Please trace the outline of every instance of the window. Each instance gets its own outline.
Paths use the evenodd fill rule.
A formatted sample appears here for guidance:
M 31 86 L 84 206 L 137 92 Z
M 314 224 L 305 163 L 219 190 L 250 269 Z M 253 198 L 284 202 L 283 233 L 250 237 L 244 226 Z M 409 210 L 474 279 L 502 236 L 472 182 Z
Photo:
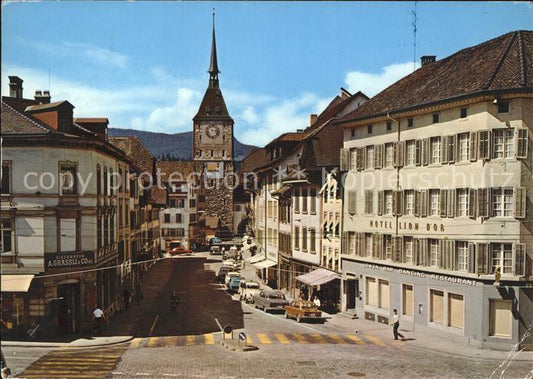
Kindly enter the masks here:
M 439 137 L 432 137 L 430 140 L 431 160 L 431 164 L 436 164 L 440 163 L 441 155 L 441 138 Z
M 307 251 L 308 249 L 307 233 L 307 229 L 306 227 L 302 227 L 302 251 Z
M 12 242 L 12 227 L 11 220 L 7 219 L 3 219 L 5 220 L 2 220 L 1 237 L 0 235 L 1 241 L 0 251 L 3 255 L 3 253 L 11 252 L 12 250 L 13 243 Z
M 403 284 L 402 287 L 402 311 L 403 315 L 412 316 L 413 316 L 414 312 L 413 291 L 413 285 Z
M 457 241 L 456 243 L 457 257 L 457 267 L 458 271 L 467 272 L 468 272 L 469 253 L 468 242 L 464 241 Z
M 300 238 L 299 227 L 295 227 L 294 234 L 294 246 L 295 250 L 299 250 L 300 246 Z
M 366 257 L 372 257 L 373 255 L 373 241 L 372 234 L 370 233 L 366 233 L 365 236 L 365 251 Z
M 60 164 L 60 180 L 61 186 L 60 188 L 61 194 L 77 194 L 77 166 L 74 164 Z
M 416 163 L 416 141 L 414 140 L 410 140 L 406 142 L 406 150 L 407 154 L 406 159 L 406 166 L 414 166 Z
M 191 223 L 195 223 L 196 221 L 196 215 L 195 213 L 191 213 L 189 217 L 190 217 L 190 221 Z
M 303 189 L 302 192 L 302 202 L 303 200 L 302 207 L 302 213 L 307 213 L 308 211 L 308 193 L 307 189 Z
M 490 299 L 490 305 L 489 324 L 490 322 L 489 334 L 490 336 L 507 337 L 512 337 L 512 322 L 513 318 L 512 313 L 512 300 L 502 300 Z
M 315 253 L 316 251 L 316 232 L 314 228 L 310 228 L 309 230 L 310 238 L 310 251 L 311 253 Z
M 405 193 L 405 215 L 414 215 L 415 201 L 415 194 L 414 190 L 406 190 Z
M 385 235 L 384 241 L 385 245 L 385 258 L 388 260 L 392 260 L 392 250 L 393 252 L 392 236 L 390 235 Z
M 493 132 L 493 159 L 512 158 L 514 155 L 514 148 L 513 137 L 514 129 L 494 129 Z
M 408 118 L 408 125 L 406 126 L 411 127 L 415 126 L 414 125 L 414 119 L 412 118 Z
M 458 135 L 458 162 L 460 162 L 469 161 L 470 155 L 470 134 L 468 133 L 463 133 Z
M 457 216 L 461 217 L 465 217 L 469 216 L 469 190 L 467 189 L 457 189 Z
M 508 113 L 509 111 L 509 102 L 507 101 L 498 101 L 498 113 Z
M 176 221 L 174 222 L 178 223 L 181 223 L 182 221 L 182 214 L 179 214 L 179 213 L 175 215 Z
M 1 194 L 10 194 L 11 192 L 11 165 L 8 163 L 2 163 L 2 167 L 1 190 Z
M 492 272 L 493 274 L 498 266 L 502 274 L 513 273 L 512 264 L 513 258 L 512 243 L 491 243 L 491 260 Z
M 353 138 L 355 135 L 355 128 L 351 128 L 353 129 L 350 129 L 351 135 Z
M 464 323 L 463 297 L 463 295 L 450 293 L 449 293 L 448 296 L 448 326 L 460 329 L 463 329 Z
M 379 289 L 378 298 L 378 303 L 379 308 L 386 309 L 390 309 L 390 295 L 389 282 L 385 280 L 380 279 L 378 283 L 378 291 Z
M 311 189 L 310 192 L 310 213 L 312 214 L 316 214 L 316 199 L 317 201 L 316 194 L 316 189 Z
M 170 214 L 166 213 L 165 215 L 164 213 L 164 223 L 170 223 Z
M 373 133 L 372 132 L 372 125 L 368 125 L 367 128 L 368 135 L 369 134 Z
M 194 199 L 190 199 L 189 202 L 189 208 L 195 208 L 196 206 L 196 200 Z
M 60 219 L 60 228 L 59 232 L 60 236 L 60 252 L 72 252 L 76 251 L 77 243 L 76 222 L 76 218 L 70 219 Z
M 393 192 L 391 191 L 385 191 L 384 195 L 385 201 L 385 205 L 384 214 L 387 215 L 392 215 L 393 211 Z
M 492 190 L 492 217 L 512 217 L 513 207 L 513 188 L 497 188 Z
M 300 211 L 300 190 L 295 188 L 293 200 L 294 204 L 294 211 L 295 213 L 299 213 Z
M 365 214 L 369 215 L 373 214 L 373 196 L 374 192 L 370 190 L 366 190 L 365 193 Z
M 460 118 L 466 118 L 468 114 L 468 109 L 466 108 L 461 108 L 460 111 Z
M 386 129 L 387 131 L 391 131 L 392 129 L 392 122 L 388 121 L 386 124 Z
M 435 239 L 430 239 L 429 242 L 429 247 L 430 263 L 429 261 L 430 266 L 434 267 L 438 267 L 439 265 L 439 240 Z
M 430 290 L 430 321 L 435 323 L 444 324 L 444 292 L 437 290 Z
M 438 123 L 439 121 L 439 113 L 435 113 L 432 115 L 433 119 L 433 123 Z
M 366 278 L 366 304 L 372 306 L 377 307 L 378 305 L 378 292 L 377 283 L 375 278 L 367 277 Z
M 439 216 L 440 214 L 440 190 L 436 189 L 432 189 L 431 191 L 430 189 L 430 212 L 431 216 Z
M 374 147 L 373 145 L 371 146 L 367 146 L 366 149 L 366 169 L 373 169 L 374 167 Z
M 411 237 L 404 237 L 404 247 L 405 259 L 405 263 L 413 264 L 414 262 L 414 254 L 413 238 Z
M 385 167 L 393 167 L 394 163 L 394 144 L 392 143 L 388 143 L 386 144 L 385 145 Z

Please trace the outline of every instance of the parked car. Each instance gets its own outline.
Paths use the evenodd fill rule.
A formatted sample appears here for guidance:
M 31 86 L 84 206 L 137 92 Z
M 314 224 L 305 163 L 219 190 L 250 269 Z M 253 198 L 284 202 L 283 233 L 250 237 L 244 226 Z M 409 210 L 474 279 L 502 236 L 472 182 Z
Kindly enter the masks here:
M 241 273 L 237 271 L 229 271 L 231 272 L 227 272 L 225 278 L 225 284 L 228 285 L 229 281 L 232 278 L 230 277 L 239 276 L 240 278 L 241 274 Z
M 218 237 L 214 237 L 210 239 L 209 242 L 210 245 L 219 244 L 223 241 Z
M 241 281 L 239 290 L 238 292 L 240 296 L 240 301 L 244 300 L 247 304 L 253 302 L 253 296 L 255 295 L 259 295 L 260 290 L 260 286 L 259 283 L 251 281 Z
M 222 262 L 223 266 L 226 266 L 233 267 L 234 271 L 241 270 L 243 266 L 243 262 L 241 261 L 236 261 L 232 259 L 227 259 Z
M 240 287 L 240 283 L 244 280 L 244 278 L 240 276 L 231 276 L 229 281 L 228 284 L 228 292 L 233 293 L 238 291 Z
M 210 251 L 210 255 L 221 255 L 220 247 L 218 246 L 211 246 Z
M 283 310 L 285 306 L 289 304 L 285 297 L 283 293 L 279 291 L 260 291 L 258 294 L 253 296 L 253 299 L 255 307 L 261 309 L 266 312 L 270 310 L 272 311 L 277 310 Z
M 225 280 L 226 274 L 231 271 L 232 271 L 232 268 L 227 266 L 222 266 L 219 270 L 217 277 L 220 282 L 224 282 Z
M 322 313 L 316 306 L 313 302 L 304 300 L 295 300 L 285 307 L 285 318 L 294 318 L 297 322 L 301 322 L 303 320 L 314 320 L 323 322 L 326 320 L 322 317 Z

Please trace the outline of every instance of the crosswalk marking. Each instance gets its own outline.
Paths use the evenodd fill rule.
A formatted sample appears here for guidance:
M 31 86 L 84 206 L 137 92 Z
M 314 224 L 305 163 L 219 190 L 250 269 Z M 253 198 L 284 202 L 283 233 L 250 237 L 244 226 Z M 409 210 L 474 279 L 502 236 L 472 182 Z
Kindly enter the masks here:
M 262 344 L 271 344 L 271 341 L 266 334 L 260 333 L 256 335 Z
M 373 343 L 379 346 L 385 347 L 389 347 L 384 342 L 373 336 L 368 334 L 364 334 L 364 337 Z
M 275 335 L 279 342 L 283 344 L 289 344 L 290 342 L 288 338 L 283 334 L 279 333 L 276 333 Z
M 361 339 L 354 335 L 350 334 L 344 336 L 357 344 L 365 344 L 365 342 L 361 340 Z
M 392 343 L 398 341 L 391 341 L 387 343 L 376 337 L 370 334 L 361 333 L 357 335 L 353 334 L 333 333 L 248 333 L 246 341 L 247 345 L 260 344 L 265 345 L 274 343 L 281 344 L 341 344 L 364 345 L 368 344 L 386 348 L 402 348 L 406 345 Z M 215 334 L 209 333 L 202 335 L 170 336 L 166 337 L 154 337 L 136 338 L 130 342 L 129 348 L 151 347 L 169 347 L 182 346 L 205 345 L 215 345 Z M 99 358 L 94 357 L 80 358 L 79 356 L 68 358 L 69 362 L 85 361 L 86 362 L 97 361 L 104 364 L 109 361 L 110 365 L 119 355 L 100 355 Z M 65 362 L 66 357 L 62 356 L 57 358 Z M 54 356 L 50 356 L 49 361 L 56 359 Z
M 215 343 L 214 339 L 214 335 L 212 333 L 210 334 L 205 334 L 204 337 L 204 344 L 209 345 L 213 345 Z

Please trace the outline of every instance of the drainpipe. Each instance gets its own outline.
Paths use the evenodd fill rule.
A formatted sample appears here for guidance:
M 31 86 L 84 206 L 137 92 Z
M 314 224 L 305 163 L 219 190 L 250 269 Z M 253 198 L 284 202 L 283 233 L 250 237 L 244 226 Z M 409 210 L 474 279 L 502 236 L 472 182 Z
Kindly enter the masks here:
M 397 126 L 397 142 L 400 142 L 400 124 L 399 120 L 397 120 L 391 117 L 389 113 L 387 113 L 387 118 L 395 122 Z M 400 166 L 398 165 L 396 169 L 397 176 L 396 185 L 396 191 L 399 191 L 400 187 Z M 395 222 L 395 233 L 396 237 L 398 237 L 399 225 L 399 216 L 396 211 Z

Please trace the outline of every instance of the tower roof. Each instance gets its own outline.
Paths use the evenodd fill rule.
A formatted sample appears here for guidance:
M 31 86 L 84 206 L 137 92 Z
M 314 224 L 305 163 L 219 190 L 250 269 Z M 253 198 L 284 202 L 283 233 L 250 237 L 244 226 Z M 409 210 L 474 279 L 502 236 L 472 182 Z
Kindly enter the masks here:
M 220 72 L 218 68 L 217 56 L 216 45 L 215 29 L 215 25 L 214 21 L 215 13 L 213 13 L 213 19 L 212 38 L 211 55 L 210 64 L 208 72 L 209 72 L 211 76 L 216 75 Z

